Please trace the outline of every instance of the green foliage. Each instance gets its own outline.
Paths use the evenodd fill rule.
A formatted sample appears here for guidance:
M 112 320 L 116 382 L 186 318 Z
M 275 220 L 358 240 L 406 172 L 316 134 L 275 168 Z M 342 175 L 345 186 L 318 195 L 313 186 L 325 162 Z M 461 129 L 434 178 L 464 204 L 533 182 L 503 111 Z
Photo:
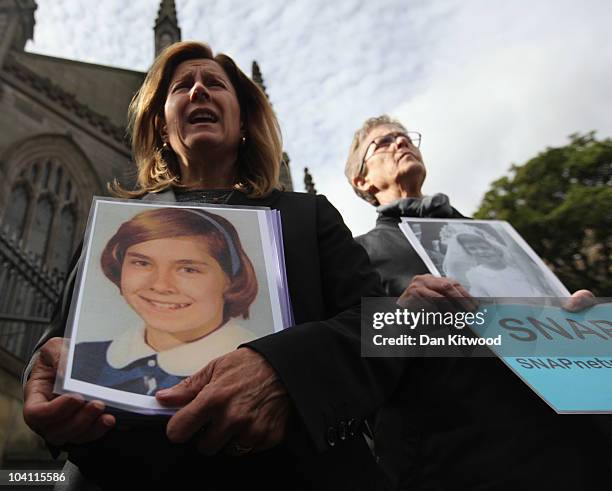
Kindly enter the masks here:
M 497 219 L 509 221 L 553 270 L 571 292 L 585 287 L 599 296 L 612 296 L 612 139 L 597 140 L 593 131 L 584 135 L 572 134 L 568 145 L 560 148 L 549 148 L 521 166 L 512 165 L 509 175 L 496 180 L 484 197 L 475 217 L 483 219 Z

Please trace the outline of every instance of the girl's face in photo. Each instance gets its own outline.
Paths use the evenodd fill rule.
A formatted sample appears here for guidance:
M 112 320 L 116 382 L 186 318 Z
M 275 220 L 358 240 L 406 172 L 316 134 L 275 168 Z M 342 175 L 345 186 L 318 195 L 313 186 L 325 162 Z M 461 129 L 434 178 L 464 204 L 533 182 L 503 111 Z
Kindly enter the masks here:
M 156 239 L 136 244 L 128 248 L 123 261 L 121 277 L 121 292 L 126 301 L 145 322 L 147 327 L 170 334 L 178 335 L 182 340 L 192 340 L 203 336 L 219 327 L 223 321 L 224 294 L 230 284 L 230 280 L 215 258 L 210 255 L 206 239 L 197 236 Z
M 476 259 L 478 264 L 497 269 L 503 268 L 505 266 L 503 258 L 503 255 L 499 249 L 484 240 L 474 238 L 476 239 L 464 239 L 462 244 L 467 253 Z

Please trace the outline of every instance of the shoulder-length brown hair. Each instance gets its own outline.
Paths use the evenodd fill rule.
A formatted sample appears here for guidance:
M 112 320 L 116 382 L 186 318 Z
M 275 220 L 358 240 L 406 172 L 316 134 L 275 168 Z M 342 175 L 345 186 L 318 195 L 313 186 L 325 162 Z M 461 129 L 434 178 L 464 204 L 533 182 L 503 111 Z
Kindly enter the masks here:
M 131 135 L 132 154 L 138 170 L 136 191 L 126 191 L 115 180 L 111 190 L 123 197 L 138 197 L 150 192 L 158 192 L 171 185 L 180 184 L 180 168 L 175 153 L 164 149 L 160 130 L 162 126 L 166 98 L 170 81 L 177 66 L 184 61 L 194 59 L 210 59 L 218 63 L 226 73 L 236 92 L 245 131 L 246 142 L 239 147 L 236 188 L 255 198 L 265 196 L 278 186 L 282 151 L 282 138 L 278 121 L 266 96 L 259 87 L 246 76 L 229 56 L 222 54 L 214 55 L 209 46 L 195 42 L 178 42 L 167 47 L 157 58 L 148 72 L 142 85 L 132 100 L 128 112 L 128 129 Z
M 194 237 L 205 242 L 208 252 L 219 264 L 230 280 L 230 286 L 224 294 L 224 322 L 234 317 L 248 318 L 250 306 L 257 294 L 258 286 L 256 275 L 252 263 L 242 247 L 237 231 L 229 221 L 221 216 L 198 209 L 182 208 L 162 208 L 141 212 L 122 224 L 106 245 L 101 256 L 101 268 L 107 278 L 120 288 L 123 262 L 128 248 L 139 243 L 157 239 L 181 237 Z

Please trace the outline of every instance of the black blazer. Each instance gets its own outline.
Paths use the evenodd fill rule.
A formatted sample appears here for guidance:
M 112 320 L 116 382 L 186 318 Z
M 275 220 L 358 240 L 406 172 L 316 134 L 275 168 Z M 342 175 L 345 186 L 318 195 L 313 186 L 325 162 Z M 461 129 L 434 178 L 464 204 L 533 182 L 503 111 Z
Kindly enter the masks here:
M 287 390 L 295 408 L 295 422 L 285 443 L 271 451 L 238 459 L 221 456 L 207 458 L 197 453 L 193 442 L 182 445 L 171 444 L 165 436 L 165 421 L 152 422 L 148 420 L 120 425 L 98 442 L 69 447 L 69 457 L 85 475 L 110 487 L 117 482 L 111 469 L 128 472 L 140 465 L 152 471 L 140 479 L 157 484 L 164 482 L 175 484 L 176 476 L 183 476 L 187 482 L 206 474 L 206 482 L 216 482 L 220 489 L 232 489 L 259 481 L 268 489 L 385 489 L 385 481 L 374 462 L 362 434 L 364 420 L 383 403 L 399 381 L 402 365 L 401 360 L 379 358 L 361 358 L 360 353 L 360 300 L 362 296 L 379 296 L 382 292 L 378 277 L 373 271 L 364 250 L 354 242 L 340 215 L 324 196 L 274 191 L 264 199 L 250 199 L 241 193 L 234 193 L 228 204 L 270 207 L 281 211 L 285 261 L 290 293 L 296 326 L 246 344 L 265 357 L 278 373 Z M 51 337 L 63 335 L 73 284 L 68 284 L 55 321 L 39 344 Z M 175 201 L 173 191 L 145 196 L 150 201 Z

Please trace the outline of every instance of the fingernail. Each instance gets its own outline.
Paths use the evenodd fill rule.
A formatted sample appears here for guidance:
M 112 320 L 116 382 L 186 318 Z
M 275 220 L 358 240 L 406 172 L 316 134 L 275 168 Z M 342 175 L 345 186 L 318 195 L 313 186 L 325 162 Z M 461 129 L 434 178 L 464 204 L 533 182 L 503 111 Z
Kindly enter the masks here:
M 159 395 L 157 396 L 165 397 L 170 392 L 169 389 L 164 389 L 156 392 L 156 396 Z
M 104 403 L 103 403 L 100 401 L 94 401 L 91 403 L 94 408 L 99 411 L 103 411 L 105 407 Z

